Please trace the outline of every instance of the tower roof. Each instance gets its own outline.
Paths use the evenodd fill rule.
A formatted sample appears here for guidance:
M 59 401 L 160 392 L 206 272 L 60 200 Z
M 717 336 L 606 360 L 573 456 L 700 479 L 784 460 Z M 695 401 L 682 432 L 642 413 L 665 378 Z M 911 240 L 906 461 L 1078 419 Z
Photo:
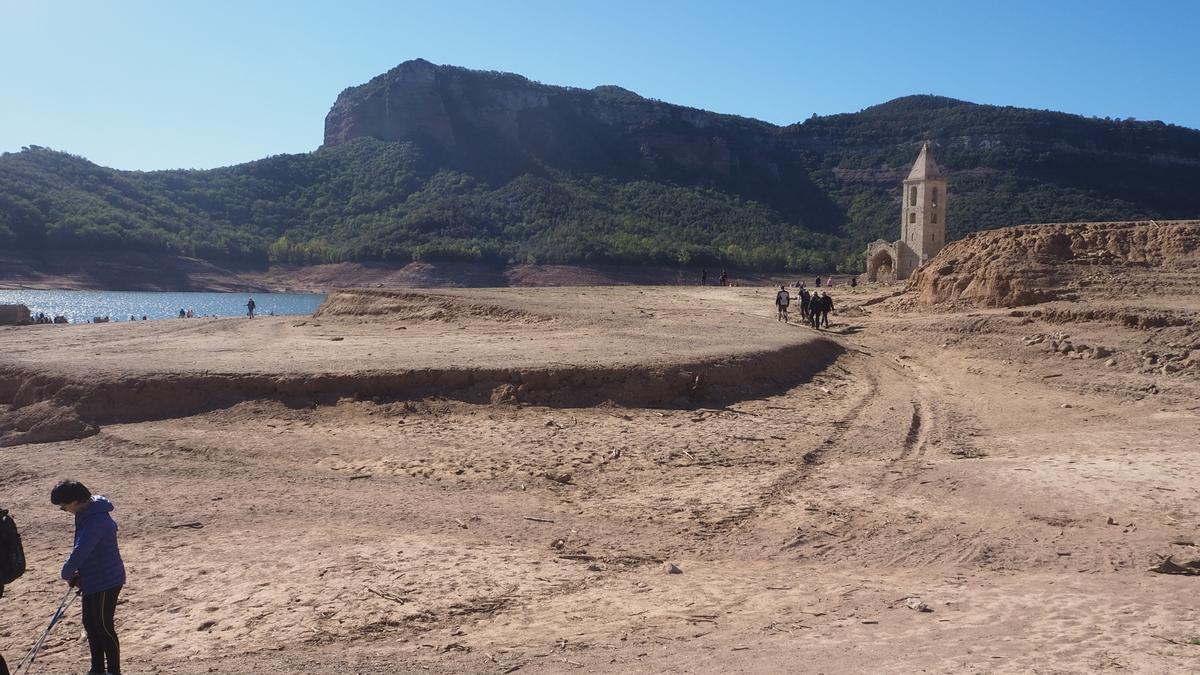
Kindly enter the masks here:
M 928 142 L 925 142 L 916 161 L 913 166 L 906 180 L 910 181 L 932 179 L 944 179 L 945 177 L 940 168 L 934 160 Z

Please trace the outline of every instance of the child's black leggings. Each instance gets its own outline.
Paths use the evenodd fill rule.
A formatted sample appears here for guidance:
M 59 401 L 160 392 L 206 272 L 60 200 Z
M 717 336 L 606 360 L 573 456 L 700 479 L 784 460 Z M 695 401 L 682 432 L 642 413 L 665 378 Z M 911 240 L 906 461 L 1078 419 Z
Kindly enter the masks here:
M 120 586 L 106 591 L 83 595 L 82 600 L 83 623 L 91 652 L 91 672 L 120 674 L 120 657 L 119 644 L 115 628 L 115 612 Z

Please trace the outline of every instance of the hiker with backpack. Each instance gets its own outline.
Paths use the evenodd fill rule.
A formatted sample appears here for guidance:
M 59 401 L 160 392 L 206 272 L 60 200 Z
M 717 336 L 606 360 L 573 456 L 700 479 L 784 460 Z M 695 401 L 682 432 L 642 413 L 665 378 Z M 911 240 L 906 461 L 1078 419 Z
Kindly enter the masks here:
M 75 535 L 73 551 L 62 567 L 61 577 L 73 588 L 77 588 L 82 598 L 82 618 L 91 654 L 91 668 L 88 675 L 120 675 L 120 649 L 115 627 L 115 612 L 118 596 L 126 580 L 126 573 L 119 551 L 117 539 L 118 526 L 110 515 L 114 508 L 112 502 L 102 496 L 93 496 L 86 486 L 76 481 L 64 480 L 54 487 L 50 495 L 52 503 L 75 517 Z
M 13 520 L 5 509 L 0 509 L 0 598 L 3 597 L 4 587 L 17 579 L 24 573 L 26 565 L 23 549 L 19 533 Z M 2 654 L 0 654 L 0 675 L 9 675 L 9 671 Z

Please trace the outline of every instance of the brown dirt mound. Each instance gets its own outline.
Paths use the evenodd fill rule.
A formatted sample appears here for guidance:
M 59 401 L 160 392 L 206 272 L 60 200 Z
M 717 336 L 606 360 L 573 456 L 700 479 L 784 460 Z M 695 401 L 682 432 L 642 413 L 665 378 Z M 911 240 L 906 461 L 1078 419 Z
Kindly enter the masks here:
M 294 406 L 336 402 L 341 397 L 412 400 L 435 396 L 480 403 L 529 403 L 558 407 L 587 407 L 605 403 L 643 407 L 688 407 L 699 403 L 729 402 L 785 390 L 804 382 L 830 365 L 845 350 L 839 343 L 822 338 L 784 348 L 674 364 L 595 367 L 580 366 L 509 369 L 480 368 L 407 370 L 387 373 L 325 374 L 286 376 L 211 374 L 116 377 L 85 381 L 24 371 L 16 368 L 0 369 L 0 402 L 9 407 L 0 409 L 0 446 L 84 437 L 93 434 L 99 424 L 180 417 L 234 405 L 245 400 L 278 400 Z
M 98 430 L 96 426 L 83 421 L 75 410 L 52 401 L 44 400 L 27 406 L 0 413 L 0 448 L 26 443 L 40 443 L 81 438 L 95 434 Z
M 1093 223 L 1068 223 L 1025 225 L 974 233 L 947 246 L 938 256 L 915 272 L 908 286 L 920 303 L 937 304 L 963 300 L 986 306 L 1021 306 L 1119 288 L 1138 288 L 1154 279 L 1144 279 L 1145 272 L 1166 270 L 1189 274 L 1200 261 L 1200 220 Z
M 375 317 L 402 320 L 433 321 L 453 321 L 467 319 L 486 319 L 509 322 L 525 322 L 530 323 L 552 320 L 553 317 L 491 303 L 473 301 L 468 298 L 417 292 L 369 289 L 358 289 L 331 293 L 314 315 L 318 317 Z

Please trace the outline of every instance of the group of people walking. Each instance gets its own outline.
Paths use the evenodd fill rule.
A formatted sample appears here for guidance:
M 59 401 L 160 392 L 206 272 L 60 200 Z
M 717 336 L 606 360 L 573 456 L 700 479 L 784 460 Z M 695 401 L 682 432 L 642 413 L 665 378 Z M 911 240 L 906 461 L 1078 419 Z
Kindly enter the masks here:
M 825 287 L 834 287 L 834 276 L 828 276 L 825 281 Z M 847 284 L 852 287 L 857 287 L 858 283 L 857 280 L 857 276 L 851 276 Z M 816 288 L 822 288 L 822 278 L 819 276 L 815 276 L 814 283 Z M 802 287 L 803 283 L 797 282 L 796 287 Z
M 82 621 L 90 651 L 91 663 L 89 675 L 120 675 L 120 648 L 115 626 L 115 613 L 119 594 L 126 581 L 126 572 L 118 547 L 116 522 L 110 515 L 114 508 L 112 502 L 103 496 L 93 495 L 87 487 L 77 481 L 65 480 L 56 485 L 49 494 L 51 503 L 75 518 L 75 532 L 73 550 L 61 569 L 61 577 L 70 587 L 46 631 L 52 629 L 75 594 L 80 596 L 82 604 Z M 0 597 L 5 583 L 11 583 L 25 571 L 25 558 L 15 524 L 6 512 L 0 508 Z M 21 664 L 28 669 L 45 639 L 44 634 Z M 7 664 L 0 655 L 0 675 L 9 675 Z
M 829 328 L 828 317 L 833 310 L 833 299 L 825 292 L 818 293 L 815 291 L 811 293 L 801 284 L 797 294 L 800 306 L 801 317 L 817 330 L 822 327 Z M 780 286 L 775 302 L 778 314 L 778 320 L 786 323 L 790 320 L 788 313 L 791 302 L 791 296 L 785 286 Z

